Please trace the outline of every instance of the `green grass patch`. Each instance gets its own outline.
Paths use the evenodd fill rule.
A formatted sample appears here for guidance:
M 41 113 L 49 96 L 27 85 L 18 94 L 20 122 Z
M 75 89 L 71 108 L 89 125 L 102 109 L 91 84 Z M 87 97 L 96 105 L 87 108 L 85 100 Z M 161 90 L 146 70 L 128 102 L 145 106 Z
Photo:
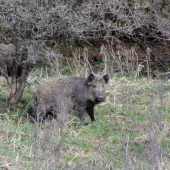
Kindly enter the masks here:
M 148 146 L 151 147 L 151 155 L 155 152 L 162 154 L 162 157 L 156 158 L 163 163 L 169 165 L 170 159 L 169 155 L 170 147 L 169 135 L 170 111 L 170 99 L 169 95 L 170 85 L 165 81 L 151 80 L 148 82 L 145 78 L 135 80 L 125 77 L 121 78 L 117 77 L 114 80 L 114 87 L 111 83 L 107 88 L 107 101 L 95 107 L 95 116 L 97 121 L 92 124 L 88 115 L 85 118 L 89 124 L 86 126 L 82 126 L 79 119 L 73 115 L 69 115 L 69 123 L 45 123 L 38 126 L 34 123 L 29 122 L 28 117 L 28 111 L 35 97 L 35 86 L 26 86 L 21 102 L 16 104 L 8 103 L 7 98 L 9 91 L 5 84 L 1 83 L 1 87 L 0 105 L 1 109 L 0 114 L 0 167 L 8 162 L 11 169 L 33 169 L 36 167 L 39 169 L 83 169 L 91 167 L 91 169 L 124 169 L 128 162 L 129 169 L 136 167 L 139 169 L 148 169 L 151 158 L 146 156 Z M 160 150 L 155 150 L 154 146 L 159 146 Z M 156 167 L 157 162 L 153 163 Z

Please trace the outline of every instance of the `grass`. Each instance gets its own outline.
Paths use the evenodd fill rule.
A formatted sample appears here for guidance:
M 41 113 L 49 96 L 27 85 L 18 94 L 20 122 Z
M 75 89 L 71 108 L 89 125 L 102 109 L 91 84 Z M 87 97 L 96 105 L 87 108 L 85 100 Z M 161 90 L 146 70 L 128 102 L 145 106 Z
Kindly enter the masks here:
M 168 169 L 170 165 L 170 131 L 169 127 L 170 123 L 170 99 L 169 94 L 170 86 L 167 80 L 150 79 L 149 81 L 145 78 L 134 80 L 125 77 L 117 77 L 110 80 L 110 85 L 106 87 L 107 101 L 95 107 L 95 116 L 97 120 L 94 124 L 90 122 L 90 118 L 86 114 L 86 122 L 89 122 L 88 126 L 81 126 L 78 118 L 73 115 L 69 115 L 69 120 L 61 123 L 55 121 L 50 123 L 44 123 L 39 126 L 28 121 L 27 116 L 28 109 L 34 100 L 35 86 L 27 86 L 24 93 L 21 103 L 13 104 L 6 102 L 8 94 L 8 89 L 5 81 L 1 80 L 0 85 L 1 99 L 0 108 L 0 169 L 48 169 L 110 169 L 115 169 L 119 170 L 126 169 L 138 170 L 157 169 Z

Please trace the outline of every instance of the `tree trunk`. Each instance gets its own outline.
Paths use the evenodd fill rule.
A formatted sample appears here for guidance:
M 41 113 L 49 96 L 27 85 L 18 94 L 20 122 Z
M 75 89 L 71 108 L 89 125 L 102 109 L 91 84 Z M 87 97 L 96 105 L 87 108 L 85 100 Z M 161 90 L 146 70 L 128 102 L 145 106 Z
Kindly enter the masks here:
M 25 87 L 26 83 L 29 73 L 32 68 L 30 65 L 25 63 L 26 64 L 23 64 L 22 72 L 19 88 L 17 90 L 16 97 L 15 98 L 16 102 L 20 101 L 21 98 Z
M 16 62 L 14 59 L 12 66 L 12 79 L 11 83 L 10 96 L 10 101 L 14 102 L 15 101 L 15 97 L 17 90 L 17 67 Z
M 27 64 L 29 63 L 24 63 L 22 66 L 22 73 L 20 78 L 18 80 L 17 77 L 17 70 L 14 72 L 12 73 L 16 73 L 12 76 L 12 86 L 10 96 L 10 101 L 15 102 L 19 102 L 22 96 L 26 83 L 29 73 L 31 70 L 33 66 L 34 65 Z M 17 85 L 18 81 L 20 83 L 19 86 L 18 90 L 17 88 Z

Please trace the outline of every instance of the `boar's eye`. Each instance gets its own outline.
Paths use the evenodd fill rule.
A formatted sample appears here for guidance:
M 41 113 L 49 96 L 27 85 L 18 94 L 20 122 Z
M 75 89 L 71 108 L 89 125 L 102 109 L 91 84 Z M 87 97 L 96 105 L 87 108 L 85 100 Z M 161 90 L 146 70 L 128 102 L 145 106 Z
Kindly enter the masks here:
M 93 85 L 94 88 L 96 88 L 96 85 Z

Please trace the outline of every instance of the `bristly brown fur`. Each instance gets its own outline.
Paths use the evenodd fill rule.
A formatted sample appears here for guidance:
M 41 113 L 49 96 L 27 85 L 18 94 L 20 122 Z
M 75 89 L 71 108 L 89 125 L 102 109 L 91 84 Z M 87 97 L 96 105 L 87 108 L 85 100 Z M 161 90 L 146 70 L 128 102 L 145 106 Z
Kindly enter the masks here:
M 52 78 L 48 79 L 37 87 L 37 92 L 36 92 L 38 104 L 37 105 L 36 113 L 39 120 L 40 121 L 45 118 L 46 114 L 50 112 L 57 115 L 58 116 L 62 114 L 62 115 L 69 112 L 70 110 L 75 112 L 79 117 L 83 125 L 85 124 L 84 119 L 84 115 L 86 110 L 92 121 L 95 121 L 94 114 L 94 106 L 99 103 L 105 101 L 106 96 L 104 86 L 108 83 L 109 79 L 108 75 L 103 76 L 97 75 L 90 73 L 88 77 L 89 78 L 83 77 L 79 77 L 57 78 Z

